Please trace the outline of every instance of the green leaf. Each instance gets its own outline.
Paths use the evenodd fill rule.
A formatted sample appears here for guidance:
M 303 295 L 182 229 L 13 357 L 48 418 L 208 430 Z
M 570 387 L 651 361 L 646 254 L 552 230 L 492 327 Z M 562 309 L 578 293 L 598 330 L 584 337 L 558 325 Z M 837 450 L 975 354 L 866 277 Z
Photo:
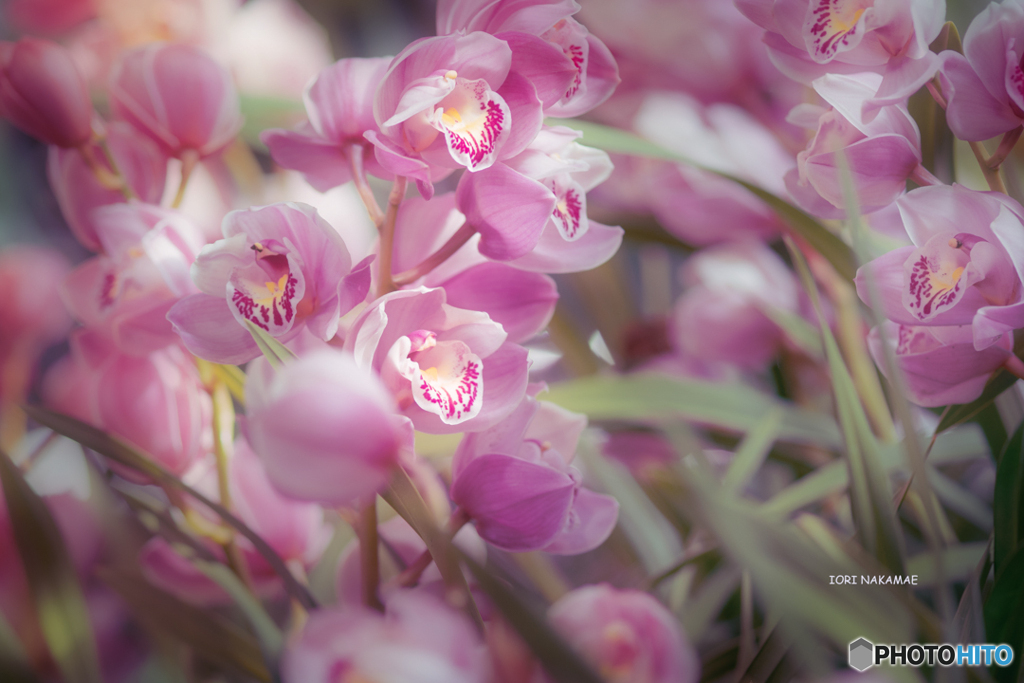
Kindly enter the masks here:
M 975 569 L 979 561 L 987 550 L 988 546 L 987 541 L 979 543 L 957 544 L 945 549 L 942 555 L 942 562 L 944 581 L 962 581 L 969 577 Z M 938 577 L 935 553 L 928 551 L 913 556 L 908 559 L 906 571 L 907 575 L 918 575 L 918 585 L 933 585 L 937 583 Z
M 553 384 L 543 399 L 597 420 L 634 420 L 648 423 L 668 418 L 682 418 L 732 432 L 746 433 L 755 427 L 767 413 L 779 408 L 782 413 L 777 439 L 799 443 L 807 443 L 834 449 L 841 445 L 841 437 L 835 421 L 827 415 L 806 411 L 746 385 L 675 379 L 662 375 L 638 373 L 624 376 L 594 376 Z
M 246 325 L 255 342 L 272 367 L 276 369 L 285 363 L 297 357 L 281 343 L 261 328 L 250 321 L 246 319 Z
M 198 570 L 225 590 L 245 615 L 258 639 L 266 656 L 272 664 L 278 661 L 284 642 L 283 634 L 258 601 L 235 574 L 224 564 L 191 557 L 188 559 Z
M 839 274 L 851 281 L 856 273 L 856 262 L 850 247 L 818 221 L 805 212 L 762 188 L 727 173 L 704 167 L 630 132 L 591 122 L 574 119 L 547 119 L 548 125 L 561 125 L 583 132 L 582 143 L 610 152 L 627 154 L 683 163 L 719 176 L 740 185 L 764 201 L 798 235 L 809 243 L 813 248 L 830 262 Z
M 658 511 L 637 482 L 622 465 L 606 458 L 601 454 L 590 434 L 585 434 L 577 449 L 577 455 L 586 466 L 586 471 L 601 483 L 605 491 L 619 501 L 620 509 L 618 523 L 634 548 L 648 574 L 654 574 L 672 565 L 682 553 L 681 545 L 671 526 Z
M 495 576 L 464 553 L 460 553 L 463 562 L 473 575 L 480 587 L 487 595 L 501 614 L 516 631 L 554 680 L 564 683 L 605 683 L 602 679 L 569 645 L 548 623 L 546 619 L 530 608 L 522 598 L 514 593 L 505 582 Z
M 18 635 L 10 625 L 1 611 L 0 614 L 0 671 L 4 676 L 4 680 L 10 683 L 39 683 L 39 679 L 33 671 Z
M 854 521 L 861 544 L 896 576 L 904 573 L 903 540 L 891 502 L 892 494 L 886 471 L 881 462 L 877 440 L 872 431 L 852 378 L 829 326 L 820 308 L 817 291 L 802 253 L 787 240 L 796 269 L 816 309 L 830 369 L 837 410 L 847 447 L 846 458 L 850 474 L 850 498 Z
M 1007 443 L 999 460 L 997 467 L 993 505 L 994 529 L 994 559 L 996 578 L 1000 576 L 1009 559 L 1022 545 L 1024 538 L 1024 423 L 1022 423 Z
M 0 477 L 14 538 L 21 560 L 38 621 L 49 649 L 66 683 L 102 683 L 98 655 L 86 604 L 73 563 L 56 522 L 45 503 L 32 489 L 5 452 L 0 451 Z
M 445 532 L 439 528 L 430 510 L 404 468 L 398 467 L 393 475 L 388 489 L 381 495 L 384 499 L 416 532 L 424 542 L 432 557 L 446 585 L 448 601 L 458 608 L 465 610 L 482 629 L 482 620 L 469 591 L 468 585 L 460 567 L 456 550 Z
M 732 461 L 723 478 L 722 484 L 724 489 L 734 494 L 740 493 L 754 477 L 768 455 L 776 438 L 783 415 L 782 411 L 777 408 L 766 415 L 747 435 L 737 448 Z
M 227 509 L 181 481 L 157 464 L 147 455 L 119 439 L 74 418 L 36 406 L 26 406 L 25 411 L 35 421 L 118 463 L 135 470 L 162 484 L 184 491 L 214 512 L 226 523 L 250 541 L 281 579 L 287 592 L 308 610 L 317 604 L 306 587 L 299 583 L 287 568 L 280 556 L 257 534 Z
M 768 501 L 762 505 L 762 512 L 767 516 L 786 517 L 803 507 L 823 499 L 828 496 L 845 490 L 849 483 L 849 472 L 845 462 L 837 461 L 822 466 L 777 493 Z
M 990 643 L 1005 643 L 1012 646 L 1016 655 L 1012 664 L 1008 667 L 992 666 L 991 671 L 994 678 L 1001 683 L 1009 683 L 1017 681 L 1017 674 L 1020 668 L 1020 654 L 1024 649 L 1024 547 L 1018 547 L 1016 551 L 1006 559 L 1003 571 L 998 575 L 984 606 L 984 618 L 986 630 L 986 641 Z
M 244 123 L 241 133 L 244 140 L 253 147 L 260 149 L 267 149 L 259 138 L 260 133 L 268 128 L 289 128 L 304 118 L 304 107 L 301 100 L 248 94 L 242 94 L 240 98 L 241 111 L 244 117 Z
M 258 643 L 250 634 L 218 614 L 193 606 L 147 582 L 141 575 L 132 570 L 99 569 L 96 574 L 125 601 L 138 621 L 149 629 L 169 635 L 192 648 L 198 655 L 230 671 L 268 683 L 274 680 L 266 666 Z
M 787 634 L 817 634 L 843 649 L 855 638 L 863 636 L 875 642 L 902 642 L 912 634 L 913 615 L 896 597 L 898 589 L 873 586 L 868 590 L 838 590 L 829 584 L 829 576 L 865 574 L 870 572 L 848 556 L 836 557 L 827 553 L 794 525 L 765 515 L 760 506 L 729 494 L 707 473 L 696 467 L 680 467 L 672 476 L 663 474 L 657 482 L 666 499 L 684 507 L 718 539 L 722 552 L 751 574 L 757 595 L 769 613 L 781 615 Z M 814 655 L 811 641 L 794 638 L 793 643 L 805 657 Z

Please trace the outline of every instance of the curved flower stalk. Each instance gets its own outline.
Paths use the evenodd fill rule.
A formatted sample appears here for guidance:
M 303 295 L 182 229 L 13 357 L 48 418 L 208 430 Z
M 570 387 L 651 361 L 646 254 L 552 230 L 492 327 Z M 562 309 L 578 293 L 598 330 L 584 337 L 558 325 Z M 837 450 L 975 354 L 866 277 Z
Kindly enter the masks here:
M 251 323 L 281 341 L 291 340 L 304 328 L 326 342 L 336 335 L 340 317 L 365 299 L 370 284 L 369 257 L 353 267 L 348 250 L 339 234 L 307 204 L 286 203 L 232 212 L 223 221 L 223 239 L 203 249 L 192 268 L 192 278 L 201 293 L 184 298 L 167 315 L 185 344 L 196 355 L 219 363 L 243 363 L 257 357 L 260 352 L 246 325 Z
M 378 374 L 398 405 L 400 412 L 411 420 L 417 430 L 430 433 L 472 432 L 486 429 L 508 416 L 520 402 L 526 390 L 528 366 L 526 349 L 507 341 L 507 332 L 485 313 L 460 309 L 448 304 L 444 289 L 423 287 L 389 293 L 379 299 L 356 319 L 345 341 L 345 348 L 354 354 L 359 365 Z
M 556 554 L 579 554 L 596 548 L 609 536 L 617 520 L 618 504 L 613 498 L 582 488 L 582 474 L 571 465 L 579 438 L 587 419 L 528 396 L 506 420 L 491 429 L 465 436 L 453 460 L 451 496 L 462 512 L 472 519 L 480 536 L 497 547 L 516 552 L 540 550 Z

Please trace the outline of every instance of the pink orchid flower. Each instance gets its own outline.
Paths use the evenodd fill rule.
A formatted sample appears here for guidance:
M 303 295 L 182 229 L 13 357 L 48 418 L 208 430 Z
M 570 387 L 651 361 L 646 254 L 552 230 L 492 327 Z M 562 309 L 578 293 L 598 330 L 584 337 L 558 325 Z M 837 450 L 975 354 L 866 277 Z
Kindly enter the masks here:
M 570 643 L 594 665 L 606 680 L 628 683 L 695 683 L 700 678 L 700 663 L 695 649 L 680 628 L 677 619 L 650 594 L 635 590 L 619 590 L 604 583 L 582 587 L 569 592 L 552 605 L 548 612 L 548 620 Z
M 179 341 L 167 317 L 168 310 L 180 299 L 198 291 L 190 278 L 190 268 L 205 243 L 199 228 L 179 213 L 152 205 L 132 202 L 99 207 L 93 214 L 98 239 L 104 253 L 82 263 L 69 274 L 62 288 L 62 296 L 71 314 L 88 327 L 107 336 L 125 353 L 142 355 Z
M 377 373 L 396 400 L 401 413 L 411 419 L 417 431 L 432 433 L 451 433 L 486 429 L 503 419 L 519 404 L 526 390 L 528 366 L 526 349 L 507 341 L 507 332 L 485 313 L 460 309 L 448 304 L 445 290 L 420 288 L 392 292 L 380 298 L 356 319 L 345 341 L 345 348 L 351 351 L 360 365 Z
M 490 167 L 497 161 L 518 154 L 530 143 L 541 127 L 542 107 L 534 85 L 525 77 L 512 69 L 512 50 L 506 42 L 484 32 L 419 39 L 411 44 L 393 60 L 377 92 L 374 104 L 374 115 L 380 131 L 367 131 L 366 136 L 376 147 L 376 158 L 387 171 L 414 179 L 425 199 L 433 195 L 432 181 L 445 171 L 461 168 L 476 172 Z
M 579 554 L 596 548 L 608 537 L 617 522 L 618 504 L 615 499 L 583 488 L 579 471 L 571 465 L 579 438 L 586 425 L 586 417 L 567 412 L 556 406 L 527 397 L 507 419 L 492 429 L 464 436 L 453 460 L 451 496 L 462 512 L 472 519 L 480 536 L 497 547 L 515 552 L 537 550 L 566 555 Z
M 882 78 L 876 74 L 865 73 L 851 76 L 829 74 L 813 82 L 815 89 L 830 106 L 829 108 L 801 105 L 792 112 L 789 120 L 817 128 L 815 136 L 806 149 L 797 155 L 797 167 L 786 175 L 787 189 L 800 206 L 812 214 L 831 219 L 845 219 L 847 200 L 844 193 L 847 174 L 853 189 L 857 205 L 861 212 L 869 213 L 888 206 L 906 191 L 906 180 L 911 177 L 921 184 L 933 184 L 938 182 L 921 167 L 920 131 L 904 104 L 883 106 L 869 122 L 862 114 L 863 105 L 875 92 Z
M 349 354 L 332 348 L 326 348 L 299 357 L 275 371 L 262 359 L 255 361 L 249 370 L 246 391 L 247 414 L 246 429 L 252 449 L 262 460 L 270 483 L 287 498 L 336 505 L 361 505 L 384 486 L 403 452 L 411 452 L 412 429 L 408 422 L 397 414 L 393 399 L 378 377 L 357 365 Z
M 479 237 L 474 237 L 443 263 L 422 277 L 410 282 L 411 286 L 439 287 L 445 290 L 449 306 L 487 313 L 492 320 L 503 326 L 510 342 L 521 343 L 533 337 L 547 326 L 558 299 L 557 286 L 551 278 L 539 273 L 526 273 L 509 264 L 489 261 L 478 252 Z M 455 193 L 445 193 L 427 201 L 419 197 L 411 197 L 403 202 L 397 215 L 392 266 L 395 272 L 411 271 L 423 261 L 424 255 L 436 253 L 465 224 L 465 217 L 456 207 Z
M 935 327 L 906 325 L 887 321 L 880 328 L 873 328 L 868 337 L 869 349 L 878 367 L 888 377 L 888 371 L 882 337 L 882 332 L 895 354 L 896 361 L 905 379 L 909 399 L 920 406 L 931 407 L 968 403 L 979 397 L 992 374 L 1007 362 L 1012 353 L 1013 341 L 1012 332 L 1005 332 L 994 344 L 976 351 L 970 327 Z
M 92 125 L 93 107 L 86 84 L 66 49 L 50 41 L 27 37 L 15 42 L 0 41 L 0 118 L 4 118 L 28 134 L 49 144 L 67 148 L 77 148 L 89 142 L 93 135 Z
M 934 75 L 939 66 L 939 59 L 928 47 L 939 33 L 945 19 L 945 0 L 737 0 L 736 4 L 743 13 L 766 31 L 764 39 L 774 64 L 789 77 L 807 84 L 826 73 L 849 74 L 870 71 L 883 75 L 880 86 L 865 110 L 869 117 L 873 107 L 897 103 L 913 94 Z
M 373 97 L 391 62 L 391 58 L 353 59 L 340 60 L 322 71 L 306 90 L 304 97 L 308 120 L 293 131 L 271 129 L 261 133 L 261 139 L 268 147 L 276 163 L 285 168 L 298 170 L 313 187 L 322 192 L 352 180 L 353 163 L 361 163 L 371 175 L 388 179 L 393 175 L 377 163 L 371 145 L 363 138 L 365 131 L 377 131 L 377 125 L 373 115 Z
M 465 31 L 484 31 L 507 41 L 512 48 L 514 67 L 536 85 L 547 115 L 567 118 L 581 115 L 605 101 L 619 82 L 618 70 L 613 56 L 604 43 L 571 16 L 581 9 L 574 0 L 547 0 L 543 2 L 522 2 L 518 0 L 500 0 L 496 2 L 484 0 L 440 0 L 437 10 L 437 34 L 444 35 Z
M 204 389 L 193 361 L 178 346 L 169 346 L 145 356 L 125 355 L 109 340 L 97 332 L 81 329 L 71 335 L 71 353 L 52 367 L 44 378 L 43 395 L 46 406 L 110 432 L 140 448 L 173 474 L 181 475 L 212 449 L 212 406 L 209 395 Z M 133 470 L 113 466 L 124 476 L 139 481 L 141 476 Z
M 943 52 L 940 79 L 948 105 L 946 115 L 949 127 L 958 138 L 970 141 L 985 140 L 1024 125 L 1024 12 L 1024 7 L 1017 0 L 1005 0 L 999 4 L 992 2 L 973 19 L 964 36 L 962 55 L 952 51 Z
M 47 175 L 64 217 L 73 234 L 83 246 L 94 251 L 102 250 L 93 210 L 101 206 L 125 202 L 125 197 L 119 190 L 104 188 L 78 151 L 50 146 L 47 162 Z M 112 122 L 107 126 L 106 143 L 119 169 L 130 187 L 142 203 L 159 204 L 166 184 L 167 159 L 149 139 L 137 133 L 128 123 Z M 95 144 L 93 150 L 95 158 L 102 158 L 102 150 Z
M 896 249 L 861 267 L 855 281 L 862 301 L 871 302 L 868 273 L 873 277 L 886 317 L 897 324 L 912 326 L 972 326 L 974 348 L 979 351 L 997 343 L 1007 331 L 1024 327 L 1024 208 L 1002 193 L 972 191 L 958 185 L 918 188 L 896 201 L 912 245 Z
M 792 314 L 800 312 L 800 290 L 791 270 L 771 249 L 759 242 L 745 242 L 732 245 L 722 245 L 703 249 L 685 262 L 682 273 L 687 289 L 677 302 L 673 316 L 675 340 L 682 353 L 709 362 L 727 362 L 752 371 L 762 370 L 778 353 L 786 339 L 784 331 L 769 317 L 773 309 Z
M 200 49 L 182 44 L 163 44 L 155 43 L 138 47 L 123 54 L 112 70 L 108 87 L 111 107 L 115 116 L 130 123 L 156 143 L 167 155 L 182 158 L 186 153 L 202 158 L 218 153 L 234 140 L 242 125 L 238 97 L 229 73 Z
M 231 212 L 225 217 L 222 228 L 224 239 L 202 249 L 192 269 L 192 278 L 202 293 L 184 298 L 167 315 L 190 352 L 219 363 L 242 363 L 257 357 L 260 352 L 245 323 L 251 323 L 283 342 L 293 338 L 305 327 L 325 342 L 336 336 L 339 318 L 365 299 L 370 284 L 369 257 L 353 267 L 351 257 L 339 233 L 319 216 L 313 207 L 298 203 L 283 203 Z
M 421 591 L 402 591 L 388 601 L 386 614 L 357 606 L 323 609 L 311 613 L 301 632 L 287 645 L 282 659 L 281 670 L 284 683 L 335 683 L 339 681 L 402 681 L 406 683 L 484 683 L 490 680 L 486 652 L 477 633 L 469 619 L 437 598 Z

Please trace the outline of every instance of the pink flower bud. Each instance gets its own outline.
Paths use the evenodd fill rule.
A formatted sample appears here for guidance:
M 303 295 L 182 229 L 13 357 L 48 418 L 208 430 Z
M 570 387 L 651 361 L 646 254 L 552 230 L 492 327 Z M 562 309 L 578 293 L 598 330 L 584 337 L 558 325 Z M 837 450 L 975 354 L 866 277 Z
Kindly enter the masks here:
M 560 598 L 549 610 L 548 618 L 576 649 L 596 667 L 606 680 L 621 683 L 693 683 L 699 679 L 699 662 L 693 646 L 689 643 L 672 614 L 650 595 L 636 590 L 618 590 L 606 584 L 581 587 Z
M 86 85 L 67 51 L 56 43 L 34 38 L 24 38 L 15 43 L 0 41 L 0 115 L 28 134 L 47 143 L 63 147 L 78 147 L 88 142 L 92 136 L 92 123 L 93 109 Z
M 188 150 L 202 158 L 219 152 L 235 138 L 242 124 L 238 98 L 229 73 L 203 52 L 193 47 L 177 44 L 150 44 L 127 52 L 113 68 L 109 86 L 110 103 L 115 116 L 126 120 L 155 141 L 170 156 L 180 157 Z
M 281 493 L 290 498 L 336 505 L 356 505 L 384 486 L 402 451 L 411 448 L 412 431 L 407 421 L 397 415 L 393 400 L 374 374 L 357 366 L 350 355 L 333 349 L 325 349 L 302 357 L 273 372 L 263 360 L 256 361 L 250 368 L 246 389 L 248 435 L 253 450 L 263 461 L 269 481 Z

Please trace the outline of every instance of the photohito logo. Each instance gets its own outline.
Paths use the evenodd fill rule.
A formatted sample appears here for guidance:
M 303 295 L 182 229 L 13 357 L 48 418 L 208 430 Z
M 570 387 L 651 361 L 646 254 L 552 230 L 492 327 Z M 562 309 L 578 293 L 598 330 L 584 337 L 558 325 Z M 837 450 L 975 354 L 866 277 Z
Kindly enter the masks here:
M 931 666 L 989 666 L 993 664 L 1003 667 L 1009 666 L 1013 661 L 1015 655 L 1011 646 L 1004 644 L 995 645 L 991 644 L 938 644 L 884 645 L 874 644 L 864 638 L 859 638 L 849 644 L 848 662 L 851 668 L 862 672 L 873 666 L 884 664 L 919 667 L 924 664 Z

